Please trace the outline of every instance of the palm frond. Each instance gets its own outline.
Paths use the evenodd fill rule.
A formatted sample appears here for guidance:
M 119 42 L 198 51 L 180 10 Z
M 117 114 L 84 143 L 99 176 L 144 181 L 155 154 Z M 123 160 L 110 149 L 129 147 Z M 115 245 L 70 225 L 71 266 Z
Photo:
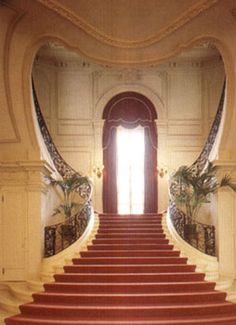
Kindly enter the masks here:
M 222 179 L 220 183 L 220 187 L 224 187 L 228 186 L 229 187 L 234 191 L 236 192 L 236 184 L 233 183 L 231 178 L 230 175 L 226 174 L 228 175 L 225 175 Z
M 236 184 L 233 183 L 229 175 L 224 176 L 218 184 L 217 173 L 218 167 L 214 166 L 212 162 L 208 162 L 205 167 L 202 171 L 198 171 L 194 166 L 182 166 L 171 176 L 170 185 L 170 194 L 172 198 L 181 210 L 188 213 L 192 213 L 192 217 L 196 215 L 199 210 L 199 207 L 206 203 L 210 203 L 211 199 L 211 195 L 217 192 L 220 187 L 227 186 L 236 192 Z

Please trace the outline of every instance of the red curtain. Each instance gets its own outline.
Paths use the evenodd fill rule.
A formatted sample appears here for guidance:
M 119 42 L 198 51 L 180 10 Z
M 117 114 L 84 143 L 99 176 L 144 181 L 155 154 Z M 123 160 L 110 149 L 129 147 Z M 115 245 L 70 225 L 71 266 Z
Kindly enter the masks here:
M 145 155 L 144 160 L 145 158 L 144 164 L 145 182 L 145 186 L 144 209 L 144 213 L 156 213 L 157 211 L 157 156 L 157 150 L 156 143 L 152 143 L 152 139 L 151 132 L 155 132 L 155 127 L 153 124 L 153 129 L 147 128 L 145 128 Z
M 116 147 L 117 149 L 116 142 L 116 128 L 112 128 L 110 131 L 110 135 L 107 144 L 107 146 L 103 148 L 103 163 L 104 167 L 103 174 L 103 213 L 117 213 L 117 167 Z

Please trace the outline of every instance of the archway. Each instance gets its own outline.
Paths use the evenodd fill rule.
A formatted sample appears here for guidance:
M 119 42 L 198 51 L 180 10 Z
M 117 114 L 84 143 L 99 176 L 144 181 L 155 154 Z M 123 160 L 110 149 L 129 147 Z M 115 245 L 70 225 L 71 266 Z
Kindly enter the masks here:
M 117 131 L 120 126 L 126 129 L 134 129 L 140 126 L 144 129 L 144 203 L 143 213 L 153 213 L 157 212 L 157 174 L 156 170 L 157 162 L 157 133 L 155 121 L 157 117 L 156 111 L 154 106 L 150 100 L 141 94 L 134 92 L 123 92 L 113 97 L 107 104 L 104 109 L 103 118 L 105 121 L 103 131 L 103 162 L 104 166 L 103 189 L 103 211 L 107 213 L 118 213 L 117 180 Z

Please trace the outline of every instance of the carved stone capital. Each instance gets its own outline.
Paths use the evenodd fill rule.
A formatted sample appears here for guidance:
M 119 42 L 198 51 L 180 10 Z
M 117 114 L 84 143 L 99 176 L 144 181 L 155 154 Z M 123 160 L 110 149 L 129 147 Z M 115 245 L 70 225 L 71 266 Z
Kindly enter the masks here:
M 46 186 L 44 182 L 44 176 L 50 175 L 53 171 L 53 170 L 46 161 L 19 161 L 15 162 L 0 162 L 0 187 L 14 187 L 12 186 L 22 187 L 28 190 L 44 191 Z

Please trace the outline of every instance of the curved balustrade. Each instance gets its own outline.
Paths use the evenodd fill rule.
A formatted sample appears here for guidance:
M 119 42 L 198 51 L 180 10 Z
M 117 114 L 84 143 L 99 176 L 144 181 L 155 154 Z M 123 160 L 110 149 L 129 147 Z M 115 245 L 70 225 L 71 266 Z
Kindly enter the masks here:
M 178 234 L 192 246 L 209 255 L 215 256 L 215 226 L 196 222 L 196 227 L 195 238 L 191 238 L 187 240 L 184 229 L 186 224 L 186 216 L 184 212 L 179 209 L 171 199 L 170 200 L 169 209 L 170 217 L 175 228 Z M 199 156 L 190 168 L 192 172 L 197 174 L 201 172 L 208 163 L 210 154 L 214 144 L 219 130 L 222 117 L 223 110 L 224 104 L 225 92 L 226 82 L 224 84 L 219 104 L 210 132 L 203 148 Z
M 196 235 L 195 237 L 188 240 L 185 238 L 184 229 L 185 223 L 186 225 L 185 219 L 186 217 L 184 213 L 176 207 L 175 203 L 172 201 L 169 206 L 169 213 L 171 217 L 172 224 L 173 224 L 178 234 L 184 239 L 192 246 L 196 248 L 200 251 L 208 255 L 215 256 L 215 228 L 213 225 L 209 225 L 198 222 L 196 222 Z
M 73 216 L 64 222 L 45 227 L 44 231 L 45 233 L 44 253 L 44 257 L 49 257 L 54 255 L 60 252 L 69 246 L 81 237 L 89 222 L 92 210 L 91 203 L 92 202 L 88 201 L 83 208 L 77 215 Z
M 221 96 L 216 114 L 207 139 L 201 152 L 199 156 L 196 160 L 192 165 L 192 169 L 193 167 L 196 171 L 200 171 L 203 170 L 207 163 L 209 159 L 210 154 L 216 140 L 216 139 L 219 129 L 222 117 L 224 104 L 225 94 L 226 83 L 225 81 L 223 87 L 222 91 Z
M 82 209 L 80 213 L 66 220 L 65 222 L 45 227 L 45 254 L 44 252 L 45 257 L 51 256 L 56 254 L 64 249 L 70 245 L 78 239 L 82 234 L 87 226 L 91 212 L 91 205 L 92 185 L 89 180 L 79 186 L 77 190 L 76 190 L 80 196 L 85 202 L 84 208 Z M 57 171 L 63 179 L 67 179 L 71 177 L 76 174 L 79 176 L 83 177 L 80 173 L 76 172 L 62 157 L 56 147 L 53 141 L 41 111 L 39 103 L 37 97 L 34 85 L 33 80 L 32 82 L 33 97 L 37 119 L 42 136 L 49 154 L 54 165 Z
M 53 162 L 55 167 L 58 172 L 63 178 L 70 177 L 75 173 L 79 174 L 72 167 L 67 164 L 58 151 L 53 141 L 41 111 L 39 103 L 37 97 L 34 85 L 34 83 L 32 80 L 33 97 L 36 114 L 39 127 L 44 141 L 47 149 Z

